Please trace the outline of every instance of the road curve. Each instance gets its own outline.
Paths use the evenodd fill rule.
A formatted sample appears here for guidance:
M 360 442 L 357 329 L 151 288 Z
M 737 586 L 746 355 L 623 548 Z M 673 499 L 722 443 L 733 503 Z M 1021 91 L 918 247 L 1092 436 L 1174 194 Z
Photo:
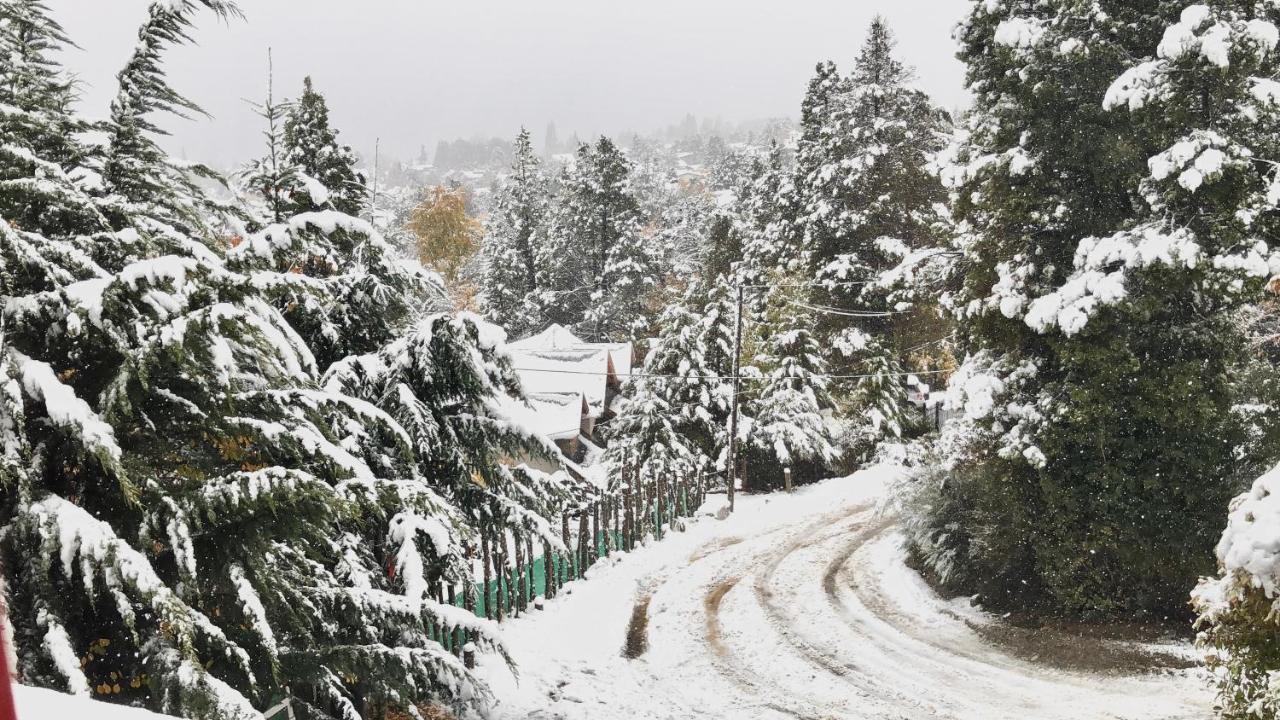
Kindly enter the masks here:
M 749 533 L 731 534 L 733 521 L 693 538 L 676 562 L 656 563 L 629 588 L 618 574 L 616 590 L 648 598 L 648 652 L 637 659 L 598 659 L 559 663 L 561 691 L 550 690 L 550 701 L 529 718 L 799 718 L 1003 720 L 1190 720 L 1210 717 L 1213 698 L 1202 671 L 1191 666 L 1189 649 L 1176 643 L 1143 645 L 1019 630 L 959 603 L 942 600 L 905 565 L 895 518 L 878 509 L 875 496 L 827 490 L 831 496 L 787 512 L 790 497 L 777 502 L 777 522 L 752 522 Z

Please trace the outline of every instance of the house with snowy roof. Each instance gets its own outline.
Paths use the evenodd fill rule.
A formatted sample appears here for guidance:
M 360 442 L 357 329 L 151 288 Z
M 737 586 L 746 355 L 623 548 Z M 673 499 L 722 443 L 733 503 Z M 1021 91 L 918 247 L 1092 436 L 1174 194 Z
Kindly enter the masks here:
M 591 343 L 582 340 L 562 325 L 553 325 L 540 333 L 508 344 L 507 348 L 528 400 L 528 405 L 513 402 L 508 411 L 511 416 L 554 442 L 560 449 L 571 469 L 582 475 L 582 465 L 591 465 L 599 449 L 596 436 L 597 427 L 614 416 L 616 400 L 631 373 L 633 348 L 631 343 Z

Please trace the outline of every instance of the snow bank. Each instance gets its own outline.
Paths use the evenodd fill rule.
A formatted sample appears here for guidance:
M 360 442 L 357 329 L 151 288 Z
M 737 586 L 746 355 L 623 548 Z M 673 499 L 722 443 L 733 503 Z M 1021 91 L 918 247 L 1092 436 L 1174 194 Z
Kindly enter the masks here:
M 18 720 L 171 720 L 171 716 L 157 714 L 146 710 L 107 703 L 45 689 L 13 684 Z

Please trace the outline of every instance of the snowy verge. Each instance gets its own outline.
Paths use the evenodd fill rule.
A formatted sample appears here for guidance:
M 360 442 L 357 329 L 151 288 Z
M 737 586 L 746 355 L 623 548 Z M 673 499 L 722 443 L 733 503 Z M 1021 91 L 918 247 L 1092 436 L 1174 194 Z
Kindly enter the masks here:
M 98 701 L 82 696 L 72 695 L 46 689 L 13 684 L 18 720 L 172 720 L 172 716 L 162 715 L 141 709 Z

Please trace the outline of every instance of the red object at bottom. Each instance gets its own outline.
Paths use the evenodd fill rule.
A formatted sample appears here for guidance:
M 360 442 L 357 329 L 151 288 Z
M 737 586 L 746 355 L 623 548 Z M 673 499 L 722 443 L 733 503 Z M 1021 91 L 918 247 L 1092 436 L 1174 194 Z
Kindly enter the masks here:
M 17 716 L 12 686 L 13 680 L 12 670 L 9 666 L 9 653 L 5 633 L 0 629 L 0 720 L 17 720 Z M 0 602 L 0 612 L 4 605 Z M 0 618 L 1 623 L 4 618 Z

